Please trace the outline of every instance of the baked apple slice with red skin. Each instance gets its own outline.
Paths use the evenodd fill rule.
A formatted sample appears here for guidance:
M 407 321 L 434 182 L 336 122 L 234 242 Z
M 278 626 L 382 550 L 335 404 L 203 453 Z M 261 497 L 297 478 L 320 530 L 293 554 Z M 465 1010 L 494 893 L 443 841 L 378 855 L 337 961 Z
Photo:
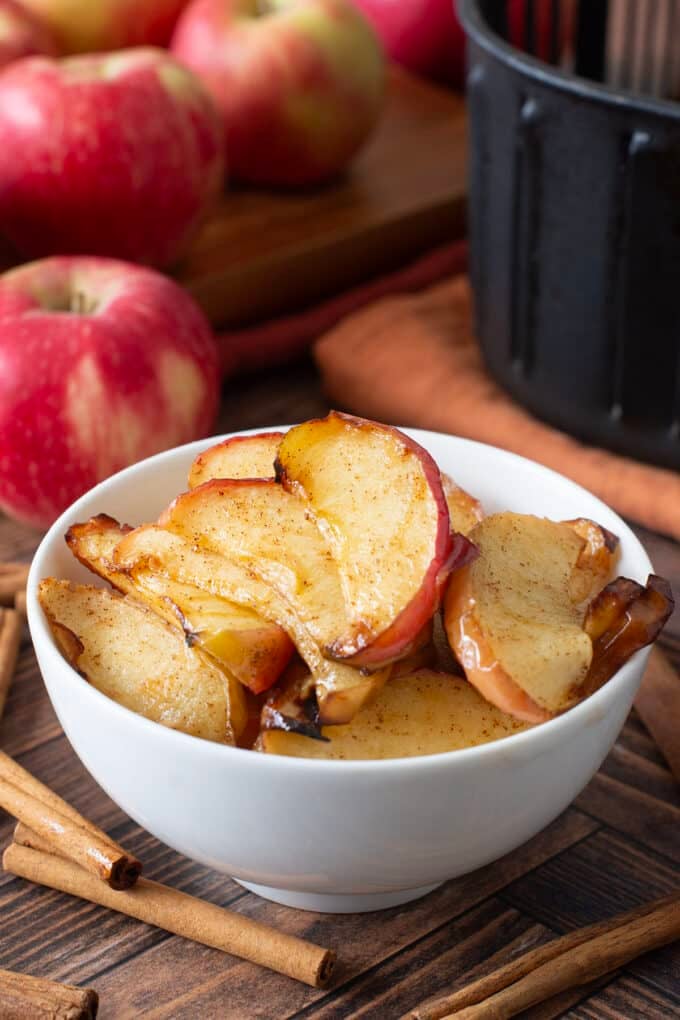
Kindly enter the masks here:
M 265 620 L 249 609 L 188 584 L 183 584 L 154 571 L 140 571 L 135 575 L 117 566 L 114 560 L 115 550 L 122 539 L 134 530 L 103 514 L 69 528 L 65 537 L 70 549 L 79 561 L 118 590 L 143 602 L 170 624 L 182 629 L 189 644 L 197 646 L 212 657 L 217 664 L 256 694 L 268 689 L 275 683 L 293 654 L 293 644 L 283 629 Z
M 280 432 L 266 432 L 253 435 L 231 437 L 207 449 L 197 456 L 190 469 L 187 486 L 191 489 L 213 479 L 239 479 L 258 478 L 275 479 L 274 467 L 280 444 L 286 433 Z M 442 485 L 450 515 L 451 529 L 465 535 L 484 517 L 484 511 L 480 502 L 460 486 L 448 475 L 441 472 Z
M 191 490 L 207 481 L 219 478 L 240 479 L 261 478 L 275 480 L 274 464 L 284 432 L 265 432 L 249 436 L 234 436 L 212 446 L 198 455 L 192 464 L 189 472 L 188 485 Z
M 539 722 L 573 706 L 608 680 L 635 651 L 655 640 L 673 608 L 673 599 L 667 582 L 652 575 L 646 588 L 624 577 L 612 582 L 584 605 L 583 599 L 610 572 L 619 545 L 612 534 L 590 520 L 554 522 L 525 515 L 505 513 L 486 518 L 471 534 L 480 551 L 479 559 L 452 578 L 445 604 L 445 625 L 448 638 L 471 683 L 494 705 L 524 721 Z
M 349 626 L 324 645 L 327 656 L 361 666 L 371 666 L 399 659 L 439 605 L 444 586 L 452 570 L 473 558 L 475 548 L 461 535 L 451 532 L 449 511 L 438 467 L 425 449 L 395 428 L 332 411 L 326 418 L 309 421 L 290 430 L 281 442 L 276 463 L 277 477 L 282 486 L 307 504 L 339 570 Z
M 568 524 L 515 513 L 501 513 L 485 518 L 470 534 L 479 550 L 479 558 L 452 577 L 445 603 L 445 627 L 448 639 L 469 680 L 487 700 L 504 711 L 527 722 L 541 722 L 576 703 L 592 661 L 592 642 L 582 628 L 583 610 L 572 598 L 573 578 L 587 541 Z

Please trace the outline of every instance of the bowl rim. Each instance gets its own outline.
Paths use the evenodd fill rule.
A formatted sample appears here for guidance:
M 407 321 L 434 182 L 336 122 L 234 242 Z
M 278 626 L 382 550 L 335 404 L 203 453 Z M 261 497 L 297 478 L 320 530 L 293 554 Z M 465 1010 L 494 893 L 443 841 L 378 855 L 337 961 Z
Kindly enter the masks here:
M 222 744 L 176 730 L 149 719 L 110 698 L 85 680 L 63 657 L 55 642 L 37 598 L 38 583 L 45 575 L 40 566 L 56 542 L 62 542 L 65 531 L 77 515 L 82 504 L 116 486 L 164 459 L 194 456 L 208 447 L 233 437 L 288 430 L 293 425 L 273 425 L 234 431 L 193 441 L 150 456 L 125 468 L 94 486 L 65 509 L 44 535 L 33 557 L 27 583 L 27 617 L 32 640 L 39 659 L 48 658 L 48 668 L 62 674 L 64 680 L 86 697 L 91 697 L 105 710 L 154 737 L 202 755 L 226 762 L 233 758 L 235 764 L 250 761 L 253 768 L 296 771 L 320 769 L 327 774 L 364 773 L 373 776 L 406 768 L 417 770 L 437 769 L 443 766 L 469 765 L 499 756 L 507 763 L 509 756 L 524 757 L 528 750 L 537 755 L 547 750 L 572 730 L 588 725 L 590 717 L 600 718 L 615 701 L 617 696 L 650 653 L 651 645 L 639 650 L 597 691 L 561 715 L 523 731 L 484 744 L 431 754 L 383 759 L 322 759 L 258 753 L 248 749 Z M 619 538 L 629 552 L 639 558 L 644 572 L 653 573 L 653 566 L 641 542 L 622 518 L 592 492 L 553 469 L 520 455 L 486 443 L 432 430 L 394 426 L 426 447 L 429 437 L 494 453 L 545 475 L 548 480 L 566 484 L 589 500 L 593 500 L 616 518 Z M 51 701 L 51 695 L 39 660 L 41 675 Z

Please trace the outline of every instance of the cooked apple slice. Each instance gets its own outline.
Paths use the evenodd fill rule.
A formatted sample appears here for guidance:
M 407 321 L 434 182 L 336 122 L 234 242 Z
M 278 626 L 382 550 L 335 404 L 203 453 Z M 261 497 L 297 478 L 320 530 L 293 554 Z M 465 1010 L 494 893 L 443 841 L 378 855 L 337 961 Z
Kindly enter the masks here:
M 245 725 L 247 714 L 242 688 L 237 684 L 230 688 L 223 673 L 207 657 L 187 646 L 182 635 L 141 603 L 106 589 L 74 584 L 49 578 L 40 583 L 39 600 L 58 644 L 68 661 L 98 690 L 128 708 L 158 723 L 212 741 L 233 744 Z M 240 692 L 240 699 L 233 697 L 233 690 Z
M 269 432 L 250 436 L 235 436 L 211 447 L 196 457 L 190 469 L 188 483 L 190 490 L 212 479 L 268 478 L 274 480 L 274 465 L 284 432 Z M 441 481 L 451 519 L 451 529 L 465 535 L 483 518 L 484 514 L 481 503 L 460 486 L 448 475 L 442 472 Z
M 215 479 L 177 497 L 160 517 L 159 524 L 168 530 L 185 538 L 198 548 L 212 550 L 250 572 L 295 606 L 308 631 L 321 648 L 329 644 L 347 627 L 347 611 L 338 571 L 324 540 L 305 504 L 274 481 Z
M 617 536 L 592 520 L 583 518 L 563 522 L 570 525 L 585 542 L 571 579 L 570 592 L 573 601 L 580 604 L 588 603 L 611 578 L 619 555 L 619 540 Z
M 604 588 L 592 601 L 585 616 L 584 629 L 593 642 L 593 660 L 581 692 L 582 696 L 591 694 L 605 683 L 637 650 L 654 642 L 674 609 L 674 601 L 669 582 L 656 575 L 649 575 L 646 587 L 626 578 L 619 577 Z
M 316 699 L 314 678 L 304 662 L 298 659 L 293 661 L 285 671 L 275 689 L 271 691 L 262 709 L 260 723 L 260 731 L 270 729 L 299 733 L 314 739 L 323 739 L 318 716 L 318 705 Z
M 302 597 L 307 589 L 302 563 L 291 563 L 285 569 L 274 562 L 259 561 L 262 577 L 255 568 L 255 560 L 249 557 L 239 558 L 227 539 L 212 538 L 218 551 L 205 545 L 201 548 L 201 529 L 197 531 L 198 538 L 177 534 L 159 526 L 146 525 L 126 535 L 116 547 L 114 558 L 116 566 L 138 578 L 146 573 L 159 574 L 196 587 L 251 609 L 265 619 L 282 627 L 294 642 L 314 677 L 320 719 L 329 724 L 347 722 L 371 694 L 375 686 L 382 684 L 389 674 L 390 665 L 367 675 L 349 666 L 329 661 L 324 657 L 308 623 L 304 610 L 309 608 Z M 229 540 L 238 538 L 240 531 L 235 525 L 234 530 L 226 529 Z M 284 502 L 296 501 L 272 482 L 272 487 L 281 491 Z M 209 489 L 211 482 L 187 495 L 193 496 Z M 225 483 L 245 490 L 252 483 Z M 182 519 L 198 524 L 198 513 Z M 299 582 L 294 569 L 301 570 Z
M 451 530 L 467 536 L 472 530 L 484 517 L 482 503 L 457 484 L 450 476 L 442 472 L 441 477 L 442 486 L 449 511 Z
M 503 713 L 485 700 L 462 678 L 425 669 L 390 680 L 372 703 L 367 706 L 347 725 L 321 728 L 322 741 L 294 732 L 266 729 L 261 732 L 257 747 L 266 753 L 302 757 L 353 760 L 421 756 L 475 746 L 515 734 L 528 728 L 527 724 Z
M 266 621 L 252 610 L 151 571 L 141 571 L 134 575 L 118 567 L 113 561 L 114 550 L 123 537 L 132 530 L 106 515 L 98 515 L 87 522 L 71 526 L 66 535 L 66 541 L 76 557 L 87 567 L 121 591 L 141 599 L 168 622 L 182 628 L 189 642 L 198 645 L 213 656 L 219 665 L 255 694 L 267 690 L 275 683 L 293 653 L 293 644 L 284 629 Z
M 466 562 L 475 550 L 463 536 L 450 532 L 450 519 L 439 470 L 426 450 L 394 428 L 333 412 L 327 418 L 311 421 L 291 429 L 281 442 L 277 462 L 277 476 L 285 488 L 301 497 L 308 505 L 327 542 L 340 575 L 349 618 L 347 627 L 324 645 L 329 656 L 366 666 L 397 659 L 437 608 L 444 584 L 453 568 Z
M 484 519 L 470 534 L 479 551 L 479 558 L 452 576 L 445 607 L 446 635 L 470 682 L 493 704 L 520 719 L 537 723 L 574 704 L 591 665 L 592 643 L 582 626 L 583 610 L 571 599 L 572 580 L 586 542 L 570 525 L 513 513 L 499 513 Z
M 129 579 L 116 569 L 112 561 L 113 550 L 122 537 L 132 530 L 131 526 L 123 524 L 106 514 L 98 514 L 87 521 L 73 525 L 67 531 L 64 537 L 67 545 L 75 557 L 92 572 L 125 593 L 130 587 Z
M 211 447 L 200 454 L 194 461 L 189 472 L 188 484 L 190 489 L 195 488 L 208 480 L 227 478 L 232 479 L 265 478 L 274 480 L 274 464 L 284 432 L 268 432 L 250 436 L 235 436 Z

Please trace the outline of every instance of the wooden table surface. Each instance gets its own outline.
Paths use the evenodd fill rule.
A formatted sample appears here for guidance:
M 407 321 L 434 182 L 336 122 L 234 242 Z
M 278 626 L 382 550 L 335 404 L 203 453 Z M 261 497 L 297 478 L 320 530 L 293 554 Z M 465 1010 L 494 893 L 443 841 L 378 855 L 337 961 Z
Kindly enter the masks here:
M 0 967 L 95 987 L 101 995 L 101 1020 L 142 1016 L 182 1018 L 333 1018 L 362 1016 L 390 1020 L 426 998 L 465 983 L 522 949 L 678 888 L 680 861 L 680 792 L 659 753 L 634 712 L 599 774 L 557 821 L 522 848 L 478 872 L 450 882 L 414 904 L 373 914 L 337 916 L 299 912 L 261 900 L 230 880 L 169 850 L 123 815 L 85 772 L 63 735 L 43 688 L 27 638 L 0 730 L 0 746 L 144 859 L 147 875 L 338 950 L 342 964 L 331 989 L 318 991 L 109 911 L 6 875 L 0 875 Z M 680 945 L 648 954 L 599 987 L 567 996 L 561 1004 L 524 1014 L 542 1020 L 559 1015 L 588 1020 L 680 1017 Z M 327 409 L 312 365 L 306 362 L 264 376 L 235 382 L 226 390 L 220 427 L 226 430 L 302 420 Z M 638 529 L 656 564 L 680 593 L 680 546 Z M 0 558 L 29 558 L 39 536 L 25 528 L 0 517 Z M 680 667 L 680 618 L 677 612 L 665 639 L 665 648 Z M 9 841 L 13 822 L 0 812 L 0 845 Z

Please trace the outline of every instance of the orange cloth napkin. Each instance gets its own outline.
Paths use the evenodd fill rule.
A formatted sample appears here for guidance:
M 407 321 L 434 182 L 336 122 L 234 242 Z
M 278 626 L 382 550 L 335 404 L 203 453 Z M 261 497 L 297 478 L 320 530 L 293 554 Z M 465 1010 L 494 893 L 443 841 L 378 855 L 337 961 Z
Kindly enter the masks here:
M 329 396 L 334 402 L 366 417 L 450 433 L 502 447 L 553 468 L 592 491 L 626 517 L 680 540 L 680 475 L 590 447 L 538 421 L 503 392 L 486 373 L 472 330 L 470 286 L 467 277 L 462 275 L 417 294 L 386 298 L 350 316 L 320 339 L 314 351 Z

